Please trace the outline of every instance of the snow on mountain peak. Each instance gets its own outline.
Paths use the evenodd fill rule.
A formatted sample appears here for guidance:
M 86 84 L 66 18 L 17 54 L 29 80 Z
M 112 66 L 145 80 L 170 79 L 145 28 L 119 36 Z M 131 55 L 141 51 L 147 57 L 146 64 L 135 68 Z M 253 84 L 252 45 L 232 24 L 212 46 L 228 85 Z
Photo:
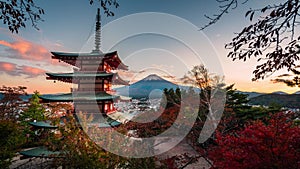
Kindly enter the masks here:
M 272 92 L 272 94 L 275 94 L 286 95 L 287 93 L 280 91 L 274 91 L 276 92 Z
M 151 81 L 164 80 L 164 79 L 159 76 L 155 74 L 150 74 L 150 75 L 144 78 L 143 80 L 146 81 Z

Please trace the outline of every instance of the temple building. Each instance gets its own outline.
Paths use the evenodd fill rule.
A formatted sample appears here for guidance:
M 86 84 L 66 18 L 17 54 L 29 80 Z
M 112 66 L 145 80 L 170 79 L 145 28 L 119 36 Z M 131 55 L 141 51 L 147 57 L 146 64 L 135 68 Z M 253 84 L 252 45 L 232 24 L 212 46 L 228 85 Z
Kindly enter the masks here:
M 128 82 L 119 77 L 116 70 L 128 70 L 128 66 L 123 63 L 119 57 L 117 51 L 115 51 L 108 53 L 104 53 L 100 50 L 101 34 L 100 9 L 98 9 L 96 21 L 95 48 L 91 53 L 75 53 L 55 52 L 51 52 L 52 56 L 52 59 L 57 59 L 75 67 L 73 73 L 46 73 L 48 80 L 60 81 L 75 84 L 76 88 L 71 88 L 71 92 L 69 93 L 57 95 L 46 95 L 40 96 L 43 102 L 74 102 L 74 112 L 79 112 L 96 114 L 100 113 L 105 116 L 115 112 L 114 102 L 120 100 L 122 96 L 115 95 L 111 85 L 128 85 Z

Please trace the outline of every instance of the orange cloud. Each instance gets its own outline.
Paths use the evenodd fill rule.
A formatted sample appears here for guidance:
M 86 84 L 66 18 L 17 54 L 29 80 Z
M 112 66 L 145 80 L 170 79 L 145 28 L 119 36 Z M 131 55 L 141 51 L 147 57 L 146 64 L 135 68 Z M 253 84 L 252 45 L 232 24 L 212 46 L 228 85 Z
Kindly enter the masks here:
M 13 48 L 13 45 L 3 40 L 0 40 L 0 44 L 4 46 L 11 47 L 9 48 Z
M 41 69 L 28 66 L 21 66 L 22 72 L 24 74 L 30 76 L 28 77 L 33 77 L 41 75 L 44 75 L 45 74 L 45 70 L 43 70 Z
M 9 55 L 9 57 L 26 59 L 29 60 L 41 61 L 45 60 L 49 60 L 51 59 L 51 55 L 49 51 L 44 47 L 41 45 L 28 41 L 18 38 L 15 42 L 9 42 L 2 40 L 0 40 L 0 45 L 2 45 L 8 47 L 7 51 Z
M 11 63 L 4 62 L 0 62 L 0 72 L 1 70 L 8 71 L 12 71 L 16 69 L 16 65 Z

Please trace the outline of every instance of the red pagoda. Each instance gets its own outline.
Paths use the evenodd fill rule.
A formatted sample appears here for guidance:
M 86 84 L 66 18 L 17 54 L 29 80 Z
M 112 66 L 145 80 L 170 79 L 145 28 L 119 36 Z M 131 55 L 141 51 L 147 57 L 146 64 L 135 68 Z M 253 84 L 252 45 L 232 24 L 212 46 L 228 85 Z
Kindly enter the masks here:
M 103 116 L 112 113 L 117 110 L 116 109 L 113 104 L 115 99 L 120 99 L 120 96 L 115 95 L 112 89 L 112 85 L 128 85 L 128 82 L 121 79 L 116 72 L 117 69 L 128 70 L 127 66 L 123 64 L 116 51 L 108 53 L 103 53 L 100 49 L 101 26 L 100 19 L 100 9 L 98 9 L 96 22 L 95 49 L 90 53 L 74 53 L 52 52 L 52 58 L 57 59 L 75 67 L 74 72 L 70 73 L 47 73 L 47 80 L 51 80 L 60 81 L 68 83 L 73 83 L 77 85 L 77 88 L 72 88 L 71 93 L 56 95 L 44 95 L 40 97 L 44 102 L 74 102 L 74 112 L 80 112 L 96 114 L 100 112 Z

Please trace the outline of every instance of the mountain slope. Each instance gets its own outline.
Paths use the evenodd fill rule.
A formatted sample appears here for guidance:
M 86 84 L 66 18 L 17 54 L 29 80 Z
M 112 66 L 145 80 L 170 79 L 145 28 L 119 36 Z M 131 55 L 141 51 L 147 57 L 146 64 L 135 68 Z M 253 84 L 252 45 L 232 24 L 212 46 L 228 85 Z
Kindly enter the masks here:
M 264 94 L 250 99 L 249 104 L 254 105 L 260 105 L 269 106 L 274 103 L 280 105 L 284 107 L 291 108 L 300 108 L 300 95 L 298 94 L 276 94 L 272 93 L 270 94 Z
M 250 99 L 254 97 L 256 97 L 264 94 L 266 93 L 252 92 L 239 91 L 239 93 L 240 93 L 248 95 L 248 97 L 246 98 Z
M 288 93 L 280 91 L 276 91 L 271 93 L 272 94 L 278 94 L 283 95 L 287 95 Z
M 29 101 L 29 100 L 32 96 L 32 94 L 29 94 L 25 95 L 20 95 L 20 97 L 18 97 L 24 101 Z M 2 93 L 0 93 L 0 100 L 4 98 L 4 94 Z
M 162 95 L 163 91 L 165 88 L 169 89 L 173 88 L 174 90 L 178 87 L 181 87 L 177 85 L 162 78 L 157 75 L 153 74 L 152 74 L 139 81 L 130 85 L 131 86 L 126 86 L 118 88 L 115 89 L 117 93 L 117 94 L 134 98 L 160 98 Z

